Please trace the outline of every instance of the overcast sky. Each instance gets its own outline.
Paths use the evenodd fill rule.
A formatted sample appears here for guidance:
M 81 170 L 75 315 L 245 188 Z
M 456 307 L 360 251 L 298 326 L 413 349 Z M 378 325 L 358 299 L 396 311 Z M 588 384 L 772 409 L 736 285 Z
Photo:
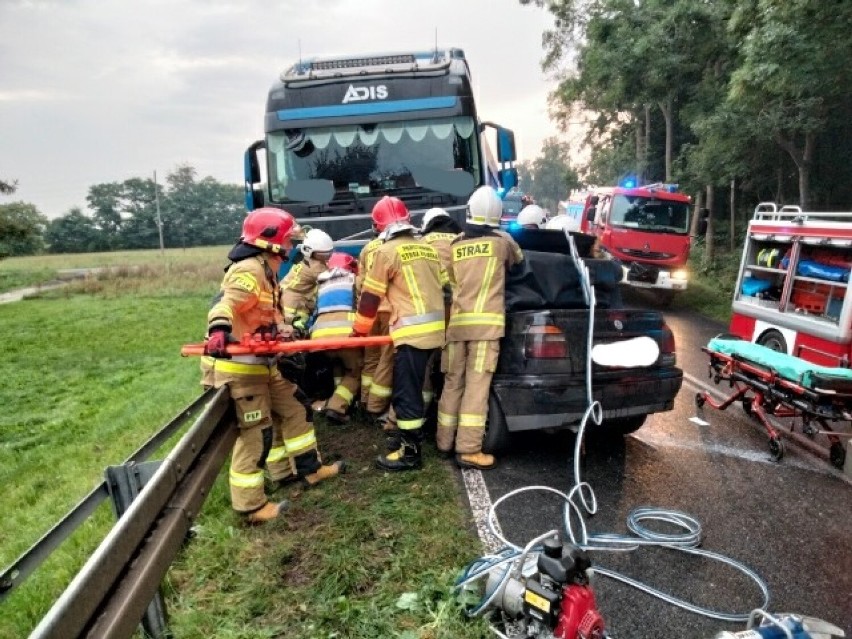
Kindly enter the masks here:
M 548 120 L 546 98 L 553 85 L 540 70 L 542 32 L 551 25 L 550 15 L 542 9 L 522 6 L 515 0 L 0 0 L 0 180 L 19 180 L 18 192 L 0 201 L 22 200 L 33 203 L 48 217 L 60 216 L 74 206 L 84 207 L 89 185 L 150 176 L 157 169 L 159 180 L 182 162 L 195 166 L 200 177 L 211 176 L 223 182 L 242 183 L 242 153 L 252 141 L 262 138 L 266 93 L 279 73 L 298 59 L 300 42 L 302 55 L 420 50 L 433 47 L 436 27 L 439 47 L 463 47 L 471 68 L 480 117 L 515 129 L 520 160 L 536 156 L 542 139 L 554 133 L 556 127 Z

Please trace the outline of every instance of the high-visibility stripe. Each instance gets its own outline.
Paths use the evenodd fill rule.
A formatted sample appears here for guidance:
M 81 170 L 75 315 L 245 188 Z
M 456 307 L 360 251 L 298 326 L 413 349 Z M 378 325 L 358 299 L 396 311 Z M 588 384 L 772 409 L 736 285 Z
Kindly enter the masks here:
M 374 382 L 370 387 L 370 393 L 378 397 L 383 398 L 391 397 L 392 393 L 392 388 L 380 385 Z
M 225 318 L 229 320 L 233 320 L 233 310 L 227 304 L 223 303 L 219 303 L 214 305 L 210 312 L 210 313 L 214 320 L 220 318 Z
M 424 422 L 424 418 L 419 418 L 417 419 L 412 419 L 408 420 L 398 419 L 397 424 L 398 428 L 402 430 L 413 430 L 421 428 Z
M 458 424 L 458 416 L 445 413 L 439 411 L 437 418 L 439 426 L 450 427 L 456 427 Z
M 311 333 L 311 338 L 340 337 L 347 337 L 351 335 L 352 331 L 352 322 L 344 323 L 339 327 L 328 327 L 314 328 Z
M 233 470 L 229 470 L 229 481 L 230 485 L 239 488 L 251 488 L 262 487 L 264 484 L 264 476 L 262 471 L 258 471 L 253 473 L 248 474 L 238 473 Z
M 412 266 L 408 265 L 402 267 L 402 271 L 408 288 L 411 300 L 414 304 L 416 314 L 420 315 L 425 313 L 425 306 Z
M 408 326 L 427 323 L 428 322 L 432 322 L 444 319 L 444 310 L 434 312 L 415 315 L 399 318 L 394 324 L 394 326 Z
M 391 329 L 390 333 L 393 340 L 401 338 L 438 333 L 443 333 L 445 330 L 445 325 L 443 321 L 432 322 L 395 329 Z
M 275 463 L 287 458 L 289 454 L 285 445 L 280 446 L 272 447 L 269 452 L 266 459 L 267 463 Z
M 488 258 L 486 269 L 481 285 L 477 300 L 473 310 L 478 313 L 483 311 L 491 285 L 492 280 L 496 269 L 497 260 L 494 258 Z
M 434 396 L 434 392 L 424 391 L 422 393 L 422 397 L 425 404 L 430 404 Z
M 219 372 L 249 375 L 265 376 L 269 375 L 270 367 L 262 364 L 249 364 L 237 363 L 226 360 L 217 359 L 214 365 L 215 370 Z
M 211 356 L 202 356 L 201 358 L 201 362 L 203 365 L 213 367 L 215 364 L 216 360 L 217 359 Z
M 285 439 L 284 443 L 290 455 L 294 455 L 308 449 L 316 447 L 316 440 L 315 431 L 312 429 L 305 434 L 289 439 Z
M 287 307 L 285 306 L 281 308 L 283 308 L 283 312 L 288 315 L 295 315 L 298 308 L 294 307 Z
M 354 395 L 347 387 L 338 385 L 335 390 L 334 394 L 342 398 L 347 404 L 352 402 Z
M 488 312 L 474 313 L 470 313 L 458 313 L 451 315 L 450 319 L 449 326 L 453 327 L 458 326 L 474 326 L 478 325 L 489 326 L 505 326 L 505 315 L 501 313 L 486 313 Z
M 484 415 L 476 414 L 460 414 L 458 425 L 460 427 L 484 427 L 485 425 L 486 419 Z
M 335 376 L 334 375 L 333 380 L 336 386 L 337 385 L 341 383 L 342 377 L 340 376 Z
M 363 288 L 365 290 L 369 290 L 378 294 L 381 295 L 385 294 L 387 287 L 387 283 L 375 279 L 369 276 L 367 276 L 364 281 Z
M 363 388 L 367 388 L 372 386 L 373 381 L 373 377 L 369 375 L 362 375 L 361 378 L 361 385 Z
M 477 350 L 474 368 L 475 372 L 480 373 L 484 371 L 485 364 L 485 360 L 487 349 L 487 343 L 484 341 L 480 341 L 477 345 Z

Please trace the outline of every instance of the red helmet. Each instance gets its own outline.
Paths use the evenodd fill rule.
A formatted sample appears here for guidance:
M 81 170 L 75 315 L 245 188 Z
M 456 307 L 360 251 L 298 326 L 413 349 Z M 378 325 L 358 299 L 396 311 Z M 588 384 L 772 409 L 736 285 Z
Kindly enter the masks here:
M 294 218 L 286 211 L 270 207 L 263 207 L 249 213 L 243 222 L 242 235 L 240 239 L 242 242 L 273 253 L 279 253 L 291 249 L 291 236 L 296 226 Z
M 372 211 L 372 218 L 374 230 L 379 233 L 385 230 L 387 226 L 395 222 L 410 222 L 410 214 L 405 204 L 398 198 L 390 196 L 383 196 L 375 205 Z
M 358 274 L 358 260 L 347 253 L 343 252 L 333 252 L 327 264 L 328 268 L 340 268 L 355 274 Z

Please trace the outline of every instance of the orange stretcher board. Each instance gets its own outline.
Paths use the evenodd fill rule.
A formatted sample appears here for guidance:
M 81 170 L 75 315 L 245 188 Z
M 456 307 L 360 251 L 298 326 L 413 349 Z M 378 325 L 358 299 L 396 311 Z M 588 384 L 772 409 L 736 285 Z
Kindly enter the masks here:
M 285 341 L 266 340 L 258 339 L 229 344 L 226 350 L 229 355 L 271 355 L 291 353 L 382 346 L 392 343 L 391 336 L 369 336 L 365 337 L 322 338 L 305 340 Z M 181 349 L 181 356 L 204 356 L 204 343 L 184 345 Z

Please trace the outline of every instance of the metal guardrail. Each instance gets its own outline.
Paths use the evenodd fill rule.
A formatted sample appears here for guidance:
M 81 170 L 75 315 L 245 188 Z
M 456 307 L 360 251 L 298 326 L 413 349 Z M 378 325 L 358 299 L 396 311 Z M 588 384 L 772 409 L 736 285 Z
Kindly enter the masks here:
M 13 563 L 0 573 L 0 603 L 32 573 L 47 557 L 91 515 L 110 494 L 107 482 L 105 481 L 96 487 L 57 523 Z M 185 408 L 127 458 L 125 464 L 145 462 L 165 442 L 185 425 L 189 418 L 214 397 L 214 391 L 210 390 L 204 393 Z
M 188 415 L 205 405 L 191 427 L 162 462 L 127 509 L 31 634 L 31 639 L 69 639 L 73 638 L 124 639 L 132 635 L 155 596 L 168 569 L 187 537 L 191 526 L 227 458 L 238 433 L 227 388 L 206 392 L 149 440 L 128 461 L 131 466 L 154 451 L 185 422 Z M 5 594 L 20 583 L 107 496 L 105 482 L 88 496 L 14 565 L 2 573 L 10 579 Z

